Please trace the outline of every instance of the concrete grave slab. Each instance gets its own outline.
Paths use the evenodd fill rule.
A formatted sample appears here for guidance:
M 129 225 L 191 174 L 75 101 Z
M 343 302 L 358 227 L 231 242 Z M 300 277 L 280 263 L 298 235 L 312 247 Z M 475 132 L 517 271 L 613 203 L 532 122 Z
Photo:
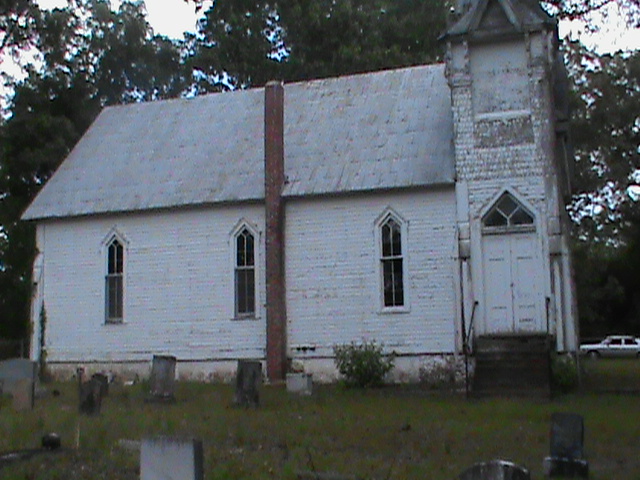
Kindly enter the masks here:
M 528 470 L 511 462 L 502 460 L 493 460 L 488 462 L 477 463 L 462 473 L 458 478 L 460 480 L 532 480 Z
M 286 378 L 286 386 L 288 392 L 297 394 L 302 395 L 312 395 L 313 389 L 313 385 L 312 374 L 304 373 L 287 373 Z
M 546 478 L 561 478 L 565 479 L 572 478 L 588 479 L 589 473 L 589 462 L 583 459 L 578 459 L 554 457 L 546 457 L 543 461 L 543 471 Z
M 27 359 L 9 359 L 0 362 L 0 377 L 1 393 L 10 395 L 13 399 L 13 407 L 18 410 L 32 409 L 33 405 L 35 386 L 37 378 L 37 364 Z
M 202 441 L 195 439 L 186 439 L 167 437 L 154 437 L 152 438 L 144 438 L 141 443 L 140 465 L 141 471 L 141 480 L 203 480 L 203 454 Z
M 27 359 L 23 359 L 15 358 L 16 359 L 11 359 L 0 361 L 0 380 L 3 380 L 6 386 L 7 381 L 11 382 L 12 381 L 25 378 L 35 381 L 37 373 L 37 363 Z
M 571 413 L 553 413 L 551 419 L 550 442 L 550 456 L 543 459 L 543 470 L 546 478 L 588 478 L 589 470 L 588 462 L 584 458 L 584 421 L 582 415 Z
M 12 388 L 10 393 L 12 397 L 12 405 L 14 410 L 19 411 L 31 410 L 34 406 L 34 381 L 24 378 L 14 381 L 12 384 Z

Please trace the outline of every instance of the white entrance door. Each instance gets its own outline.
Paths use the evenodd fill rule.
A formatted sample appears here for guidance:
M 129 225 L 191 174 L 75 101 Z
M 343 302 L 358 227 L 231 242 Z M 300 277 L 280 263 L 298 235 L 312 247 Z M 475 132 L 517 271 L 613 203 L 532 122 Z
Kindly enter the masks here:
M 501 234 L 483 236 L 483 260 L 485 303 L 485 332 L 491 334 L 498 333 L 502 334 L 544 331 L 545 321 L 543 308 L 542 271 L 535 233 L 505 233 Z

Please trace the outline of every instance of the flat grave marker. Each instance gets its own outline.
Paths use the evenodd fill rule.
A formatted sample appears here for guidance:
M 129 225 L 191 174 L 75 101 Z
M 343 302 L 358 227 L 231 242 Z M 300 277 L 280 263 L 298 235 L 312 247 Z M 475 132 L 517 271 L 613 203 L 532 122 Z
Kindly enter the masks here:
M 140 464 L 141 480 L 203 480 L 203 449 L 201 440 L 193 439 L 184 439 L 168 437 L 154 437 L 152 438 L 144 438 L 141 443 Z

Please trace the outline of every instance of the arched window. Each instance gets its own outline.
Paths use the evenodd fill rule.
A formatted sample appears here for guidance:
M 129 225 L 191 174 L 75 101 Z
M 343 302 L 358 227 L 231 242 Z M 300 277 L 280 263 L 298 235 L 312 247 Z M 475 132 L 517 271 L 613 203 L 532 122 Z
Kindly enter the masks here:
M 247 227 L 243 227 L 236 235 L 235 240 L 235 313 L 236 317 L 251 317 L 255 316 L 256 307 L 255 294 L 255 244 L 254 237 Z
M 388 215 L 379 227 L 380 231 L 380 254 L 382 285 L 383 307 L 401 307 L 405 305 L 404 282 L 404 258 L 402 232 L 402 226 L 392 215 Z
M 523 227 L 534 227 L 534 216 L 515 198 L 509 192 L 505 192 L 483 218 L 483 226 L 490 229 L 517 229 Z
M 106 302 L 105 311 L 106 323 L 121 323 L 123 320 L 123 309 L 124 287 L 123 281 L 124 265 L 124 250 L 123 245 L 119 239 L 114 236 L 107 245 L 107 271 L 105 281 Z

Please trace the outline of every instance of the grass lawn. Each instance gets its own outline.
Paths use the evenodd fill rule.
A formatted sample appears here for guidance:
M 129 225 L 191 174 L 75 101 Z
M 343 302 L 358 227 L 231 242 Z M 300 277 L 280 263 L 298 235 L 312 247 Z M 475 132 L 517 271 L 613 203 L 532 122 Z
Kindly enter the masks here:
M 118 446 L 120 439 L 137 440 L 144 436 L 161 435 L 196 437 L 204 441 L 205 479 L 296 479 L 296 471 L 336 472 L 368 479 L 453 479 L 472 463 L 497 458 L 509 459 L 530 469 L 533 478 L 542 479 L 542 460 L 549 450 L 549 419 L 552 412 L 576 412 L 585 417 L 585 447 L 592 480 L 640 479 L 640 394 L 585 393 L 560 396 L 551 401 L 512 399 L 469 400 L 459 396 L 426 394 L 422 389 L 388 388 L 367 391 L 347 390 L 337 386 L 318 387 L 311 398 L 290 397 L 283 387 L 262 387 L 260 409 L 240 409 L 232 407 L 233 387 L 226 385 L 178 383 L 177 403 L 166 405 L 143 403 L 147 391 L 142 384 L 130 387 L 113 386 L 103 404 L 102 415 L 95 417 L 80 417 L 77 411 L 77 393 L 75 383 L 47 385 L 61 393 L 37 400 L 35 411 L 15 413 L 5 401 L 0 408 L 0 452 L 37 447 L 43 434 L 54 430 L 61 435 L 64 451 L 5 466 L 0 471 L 0 479 L 139 479 L 139 452 Z M 622 365 L 616 361 L 584 362 L 586 385 L 594 385 L 599 377 L 609 378 L 610 372 L 632 378 L 640 385 L 640 361 Z

